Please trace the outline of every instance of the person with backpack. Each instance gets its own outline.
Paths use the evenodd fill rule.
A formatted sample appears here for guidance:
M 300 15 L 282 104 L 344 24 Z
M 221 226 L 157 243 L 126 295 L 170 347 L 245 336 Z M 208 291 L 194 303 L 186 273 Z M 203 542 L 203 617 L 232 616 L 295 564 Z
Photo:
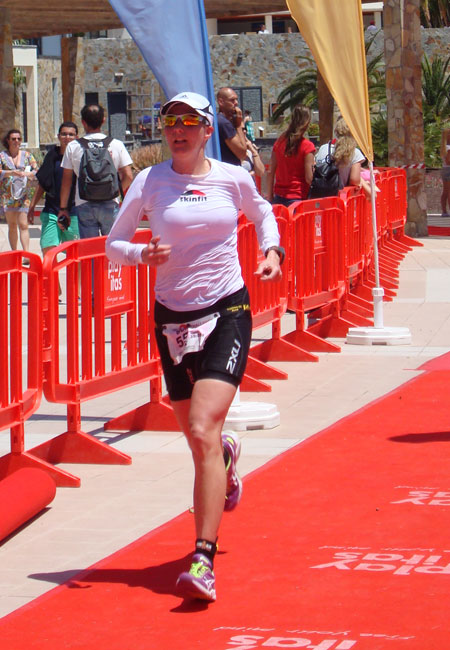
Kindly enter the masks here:
M 340 189 L 350 185 L 359 187 L 361 183 L 361 166 L 365 159 L 363 153 L 356 147 L 356 143 L 344 119 L 340 116 L 336 122 L 334 130 L 335 139 L 322 145 L 316 155 L 315 168 L 308 198 L 318 198 L 328 196 L 337 196 Z
M 58 218 L 63 219 L 70 225 L 68 206 L 73 174 L 77 177 L 75 200 L 75 211 L 77 215 L 80 239 L 109 234 L 119 209 L 119 198 L 129 187 L 133 179 L 131 170 L 132 160 L 122 141 L 108 137 L 100 131 L 105 119 L 104 108 L 96 104 L 84 105 L 81 114 L 82 122 L 86 135 L 69 143 L 65 151 L 61 165 L 64 169 L 60 195 L 60 207 Z
M 300 104 L 294 107 L 289 125 L 285 132 L 278 138 L 273 147 L 267 181 L 268 192 L 267 199 L 273 203 L 288 206 L 297 201 L 307 198 L 309 187 L 312 179 L 315 148 L 314 144 L 304 136 L 310 124 L 311 114 L 309 107 Z

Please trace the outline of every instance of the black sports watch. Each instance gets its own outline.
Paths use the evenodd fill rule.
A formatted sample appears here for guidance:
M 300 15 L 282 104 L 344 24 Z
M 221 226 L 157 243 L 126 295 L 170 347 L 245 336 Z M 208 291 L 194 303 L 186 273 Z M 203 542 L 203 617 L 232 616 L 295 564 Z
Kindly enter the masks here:
M 284 247 L 278 246 L 270 246 L 265 252 L 265 256 L 266 258 L 269 252 L 269 251 L 274 250 L 279 255 L 280 261 L 280 265 L 282 265 L 284 261 L 285 257 L 285 251 Z

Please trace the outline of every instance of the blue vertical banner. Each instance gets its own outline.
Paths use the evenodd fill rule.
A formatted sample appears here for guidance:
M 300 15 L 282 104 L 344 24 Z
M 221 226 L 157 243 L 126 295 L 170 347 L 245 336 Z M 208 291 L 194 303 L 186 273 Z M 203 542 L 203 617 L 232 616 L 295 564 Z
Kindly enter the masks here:
M 182 91 L 196 92 L 208 98 L 215 112 L 215 100 L 208 38 L 203 0 L 109 0 L 111 5 L 137 45 L 144 59 L 156 78 L 168 99 Z M 217 130 L 208 144 L 208 155 L 220 159 L 220 151 Z

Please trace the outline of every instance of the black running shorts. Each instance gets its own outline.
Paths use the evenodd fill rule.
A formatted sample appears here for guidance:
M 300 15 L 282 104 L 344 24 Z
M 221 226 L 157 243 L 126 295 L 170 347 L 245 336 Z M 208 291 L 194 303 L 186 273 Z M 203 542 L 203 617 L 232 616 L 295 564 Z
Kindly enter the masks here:
M 233 294 L 222 299 L 210 307 L 203 309 L 186 312 L 173 311 L 156 302 L 155 308 L 156 338 L 167 388 L 171 401 L 177 401 L 191 398 L 194 383 L 199 379 L 211 378 L 225 381 L 237 387 L 241 383 L 245 370 L 251 340 L 252 324 L 248 292 L 245 286 Z M 181 362 L 175 365 L 170 355 L 167 340 L 162 330 L 163 324 L 174 323 L 187 323 L 204 317 L 218 311 L 220 315 L 213 331 L 209 335 L 202 350 L 185 354 Z

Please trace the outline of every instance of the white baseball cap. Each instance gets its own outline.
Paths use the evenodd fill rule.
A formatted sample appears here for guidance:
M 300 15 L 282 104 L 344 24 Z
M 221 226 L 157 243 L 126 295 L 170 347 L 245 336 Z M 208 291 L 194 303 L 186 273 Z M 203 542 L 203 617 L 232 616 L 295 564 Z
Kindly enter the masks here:
M 214 120 L 213 110 L 208 99 L 201 95 L 193 92 L 181 92 L 165 103 L 161 109 L 161 114 L 165 115 L 174 104 L 180 103 L 188 105 L 191 108 L 198 114 L 206 118 L 210 125 L 213 125 L 213 118 Z

